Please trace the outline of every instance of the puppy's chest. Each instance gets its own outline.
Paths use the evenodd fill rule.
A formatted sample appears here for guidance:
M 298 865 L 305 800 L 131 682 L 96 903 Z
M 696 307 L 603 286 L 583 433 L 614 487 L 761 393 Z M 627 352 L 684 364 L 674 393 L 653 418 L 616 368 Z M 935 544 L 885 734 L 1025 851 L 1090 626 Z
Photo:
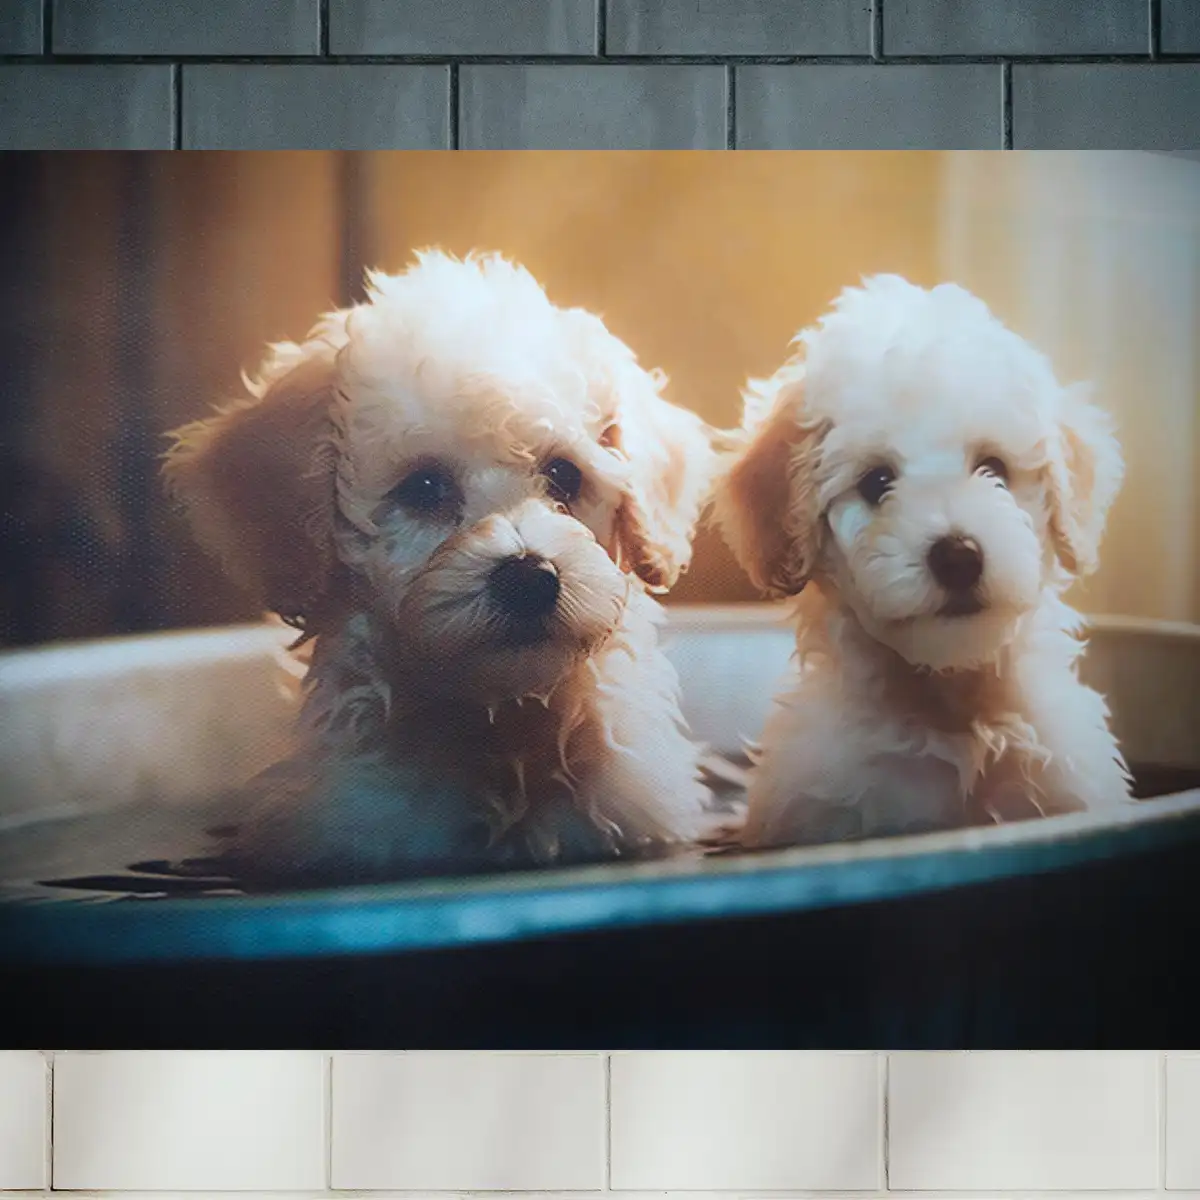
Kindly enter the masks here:
M 1024 706 L 1013 683 L 991 671 L 945 676 L 910 675 L 892 682 L 886 690 L 886 725 L 890 727 L 898 753 L 886 756 L 890 766 L 922 778 L 926 786 L 949 789 L 967 802 L 971 820 L 989 821 L 1036 814 L 1042 746 L 1036 730 L 1020 715 Z M 900 761 L 932 760 L 928 769 L 902 768 Z
M 945 674 L 928 674 L 905 670 L 886 672 L 880 680 L 884 711 L 909 727 L 920 728 L 951 737 L 975 737 L 980 731 L 1007 720 L 1007 715 L 1017 710 L 1017 701 L 1008 685 L 990 670 Z
M 435 713 L 397 713 L 389 723 L 386 736 L 388 752 L 399 760 L 419 761 L 440 773 L 455 776 L 491 794 L 502 796 L 519 794 L 532 801 L 544 796 L 564 794 L 587 768 L 587 731 L 574 721 L 571 713 L 534 701 L 526 701 L 520 706 L 511 702 L 494 711 L 450 707 Z

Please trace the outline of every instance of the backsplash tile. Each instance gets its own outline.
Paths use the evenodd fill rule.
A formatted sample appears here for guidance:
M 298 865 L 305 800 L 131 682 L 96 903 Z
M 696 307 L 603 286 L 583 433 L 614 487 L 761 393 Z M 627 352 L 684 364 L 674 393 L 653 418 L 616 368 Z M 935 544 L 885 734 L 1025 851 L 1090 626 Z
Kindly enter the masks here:
M 1019 150 L 1115 150 L 1133 147 L 1149 150 L 1196 149 L 1200 144 L 1200 63 L 1166 63 L 1156 66 L 1126 63 L 1037 64 L 1016 63 L 1012 70 L 1013 147 Z
M 449 93 L 449 68 L 435 65 L 402 66 L 268 65 L 243 67 L 221 64 L 183 66 L 183 107 L 182 136 L 184 149 L 270 150 L 285 147 L 292 149 L 425 150 L 448 148 L 449 124 L 446 104 Z
M 796 1052 L 715 1052 L 627 1052 L 613 1055 L 611 1066 L 611 1187 L 629 1190 L 865 1190 L 879 1187 L 880 1107 L 879 1062 L 876 1055 Z
M 726 141 L 726 73 L 720 66 L 702 65 L 643 66 L 633 65 L 544 66 L 540 65 L 464 65 L 460 70 L 460 148 L 495 150 L 544 149 L 604 150 L 609 149 L 656 150 L 724 149 Z
M 883 9 L 883 46 L 888 55 L 1015 55 L 1124 54 L 1146 53 L 1149 45 L 1149 21 L 1145 0 L 1107 0 L 1073 5 L 1048 3 L 1044 0 L 958 0 L 950 5 L 941 0 L 888 0 Z
M 0 55 L 31 55 L 40 53 L 42 48 L 43 20 L 42 0 L 5 0 L 0 6 Z
M 403 4 L 390 0 L 330 0 L 330 49 L 335 54 L 429 54 L 433 55 L 520 54 L 571 55 L 595 52 L 596 16 L 593 0 L 505 0 L 502 5 L 493 0 L 408 0 Z
M 888 1086 L 889 1140 L 888 1181 L 892 1190 L 1133 1190 L 1157 1188 L 1159 1172 L 1159 1057 L 1141 1052 L 962 1053 L 903 1053 L 890 1056 Z
M 217 5 L 208 0 L 155 0 L 150 5 L 143 0 L 53 0 L 53 51 L 63 54 L 180 55 L 251 55 L 262 56 L 318 53 L 319 47 L 318 0 L 221 0 Z
M 737 148 L 747 150 L 809 150 L 1000 149 L 1003 141 L 1002 116 L 997 100 L 1001 93 L 1001 68 L 995 64 L 891 65 L 882 70 L 870 65 L 797 65 L 737 66 Z
M 342 1189 L 567 1191 L 601 1189 L 604 1184 L 604 1060 L 596 1054 L 569 1055 L 424 1051 L 392 1054 L 343 1054 L 335 1056 L 332 1085 L 332 1183 Z
M 50 73 L 0 76 L 0 148 L 428 148 L 430 129 L 461 128 L 461 148 L 721 149 L 740 130 L 740 148 L 1123 148 L 1195 151 L 1200 5 L 1196 0 L 215 0 L 0 0 L 0 71 L 36 64 Z M 279 95 L 246 99 L 247 130 L 211 97 L 175 88 L 185 68 L 216 66 L 247 75 L 246 85 L 224 76 L 215 90 L 241 98 L 264 87 L 257 72 L 270 63 L 339 73 L 286 79 Z M 411 95 L 392 113 L 393 92 L 377 72 L 435 65 L 466 83 L 461 108 L 456 87 L 442 89 L 433 115 Z M 87 74 L 108 66 L 120 74 Z
M 170 1197 L 289 1194 L 301 1200 L 342 1193 L 380 1193 L 411 1199 L 488 1192 L 548 1200 L 602 1193 L 628 1200 L 766 1200 L 786 1196 L 936 1197 L 1106 1194 L 1126 1200 L 1149 1200 L 1153 1194 L 1200 1198 L 1200 1052 L 996 1052 L 946 1053 L 652 1051 L 614 1052 L 1 1051 L 0 1056 L 0 1192 L 38 1192 L 51 1185 L 45 1166 L 52 1156 L 54 1190 Z
M 859 0 L 808 0 L 802 5 L 789 0 L 693 0 L 608 0 L 607 25 L 607 49 L 612 54 L 649 55 L 719 54 L 764 55 L 818 54 L 829 55 L 869 54 L 871 10 Z
M 0 1190 L 34 1190 L 47 1186 L 46 1172 L 47 1129 L 47 1060 L 40 1051 L 0 1051 Z
M 1200 1055 L 1180 1055 L 1168 1055 L 1165 1068 L 1166 1125 L 1165 1132 L 1166 1169 L 1165 1184 L 1168 1189 L 1187 1189 L 1200 1191 Z
M 34 62 L 0 66 L 0 150 L 113 150 L 170 149 L 172 144 L 171 66 L 156 64 L 47 64 Z
M 58 1190 L 302 1190 L 323 1188 L 326 1181 L 324 1137 L 325 1065 L 321 1054 L 304 1051 L 105 1051 L 63 1053 L 56 1057 L 54 1082 L 53 1185 Z

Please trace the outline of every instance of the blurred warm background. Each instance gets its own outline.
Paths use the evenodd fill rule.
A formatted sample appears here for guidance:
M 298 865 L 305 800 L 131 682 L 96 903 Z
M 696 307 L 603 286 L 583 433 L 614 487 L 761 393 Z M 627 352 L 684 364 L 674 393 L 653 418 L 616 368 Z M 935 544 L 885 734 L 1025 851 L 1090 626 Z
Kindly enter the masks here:
M 646 362 L 668 371 L 674 397 L 720 425 L 736 420 L 744 376 L 774 369 L 795 329 L 817 317 L 840 288 L 868 272 L 895 271 L 925 285 L 951 278 L 976 290 L 1010 323 L 1048 350 L 1064 378 L 1090 378 L 1121 425 L 1130 478 L 1112 519 L 1101 571 L 1078 598 L 1089 611 L 1200 621 L 1200 163 L 1151 154 L 841 153 L 76 154 L 0 155 L 0 645 L 254 618 L 256 614 L 199 553 L 161 497 L 156 472 L 163 431 L 237 391 L 240 369 L 253 367 L 264 341 L 302 335 L 320 310 L 360 297 L 363 266 L 401 269 L 415 247 L 498 249 L 526 263 L 558 302 L 597 309 Z M 752 599 L 748 585 L 714 537 L 702 534 L 693 569 L 671 598 L 679 602 Z

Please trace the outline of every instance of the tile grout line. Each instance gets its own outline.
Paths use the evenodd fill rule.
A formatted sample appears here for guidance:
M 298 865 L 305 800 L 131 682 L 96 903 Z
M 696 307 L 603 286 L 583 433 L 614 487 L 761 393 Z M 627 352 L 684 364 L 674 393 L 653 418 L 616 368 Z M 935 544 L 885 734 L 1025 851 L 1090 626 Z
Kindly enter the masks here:
M 596 44 L 596 53 L 601 59 L 607 56 L 607 0 L 596 0 L 595 36 Z
M 1013 114 L 1012 91 L 1012 64 L 1009 60 L 1001 63 L 1001 84 L 1002 150 L 1013 150 Z
M 1168 1152 L 1166 1127 L 1168 1099 L 1167 1092 L 1167 1073 L 1168 1055 L 1165 1050 L 1159 1053 L 1157 1065 L 1156 1095 L 1158 1146 L 1158 1192 L 1167 1191 L 1167 1156 Z
M 1152 61 L 1157 60 L 1161 57 L 1161 0 L 1148 0 L 1148 22 L 1149 56 Z
M 612 1053 L 607 1051 L 604 1056 L 604 1181 L 603 1192 L 611 1192 L 612 1172 Z
M 333 1163 L 333 1053 L 325 1053 L 323 1057 L 323 1099 L 324 1181 L 326 1191 L 333 1191 L 332 1167 Z
M 736 99 L 737 75 L 737 68 L 731 64 L 726 67 L 726 149 L 734 152 L 737 148 Z
M 182 150 L 183 130 L 183 110 L 182 64 L 177 62 L 171 65 L 172 108 L 172 150 Z
M 871 59 L 877 62 L 881 61 L 884 55 L 883 30 L 883 8 L 884 0 L 871 0 L 870 11 L 870 29 L 869 34 Z
M 453 62 L 449 64 L 448 85 L 448 149 L 455 151 L 460 149 L 461 130 L 460 72 L 458 63 Z
M 42 0 L 41 7 L 42 24 L 41 35 L 41 52 L 43 57 L 50 56 L 53 52 L 53 19 L 54 15 L 53 8 L 54 0 Z
M 46 1134 L 44 1148 L 44 1194 L 48 1196 L 53 1192 L 54 1182 L 54 1120 L 55 1098 L 55 1070 L 56 1060 L 54 1051 L 45 1051 L 46 1089 Z
M 46 52 L 40 55 L 0 53 L 0 65 L 168 65 L 173 62 L 195 65 L 297 66 L 314 65 L 446 66 L 450 64 L 508 66 L 727 66 L 731 65 L 793 66 L 816 65 L 845 66 L 896 66 L 1001 65 L 1012 62 L 1030 65 L 1150 65 L 1156 61 L 1171 65 L 1200 65 L 1200 52 L 1170 53 L 1154 60 L 1146 51 L 1118 54 L 1032 54 L 1016 56 L 1000 54 L 904 54 L 875 58 L 871 53 L 831 54 L 718 53 L 645 55 L 547 54 L 331 54 L 327 56 L 283 54 L 268 57 L 242 54 L 99 54 Z
M 329 57 L 330 49 L 330 0 L 320 0 L 318 11 L 318 51 L 320 58 L 325 59 Z
M 881 1137 L 879 1182 L 882 1193 L 890 1192 L 890 1112 L 889 1097 L 890 1075 L 890 1054 L 885 1052 L 880 1055 L 880 1133 Z

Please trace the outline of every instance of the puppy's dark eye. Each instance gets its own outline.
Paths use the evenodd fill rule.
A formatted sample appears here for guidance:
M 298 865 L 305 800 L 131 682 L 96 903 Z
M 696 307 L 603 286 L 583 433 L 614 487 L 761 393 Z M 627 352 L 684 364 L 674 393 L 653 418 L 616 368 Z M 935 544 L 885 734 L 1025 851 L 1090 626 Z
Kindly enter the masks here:
M 864 500 L 873 507 L 879 506 L 896 481 L 896 472 L 889 466 L 879 466 L 864 474 L 857 483 L 857 490 Z
M 554 458 L 543 467 L 542 473 L 548 482 L 550 495 L 561 503 L 570 503 L 577 499 L 581 491 L 583 480 L 581 471 L 575 464 L 564 458 Z
M 1009 471 L 1007 466 L 1000 458 L 989 456 L 980 460 L 976 466 L 975 471 L 992 477 L 1002 483 L 1007 484 L 1009 477 Z
M 461 502 L 460 490 L 454 477 L 448 469 L 435 465 L 425 465 L 414 470 L 399 483 L 388 495 L 388 501 L 415 513 L 428 514 L 445 513 L 457 509 Z

